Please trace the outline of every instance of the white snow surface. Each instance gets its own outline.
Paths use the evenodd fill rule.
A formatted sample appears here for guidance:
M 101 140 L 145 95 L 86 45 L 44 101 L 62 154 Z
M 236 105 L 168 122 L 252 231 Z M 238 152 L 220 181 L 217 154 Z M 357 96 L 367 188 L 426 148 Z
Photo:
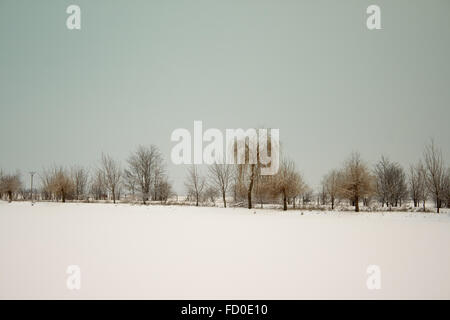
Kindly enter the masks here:
M 258 209 L 144 205 L 79 203 L 37 203 L 33 206 L 26 202 L 0 202 L 0 298 L 7 299 L 291 299 L 450 299 L 450 213 L 380 213 L 329 212 L 292 210 L 287 212 L 271 209 Z M 70 264 L 81 267 L 81 290 L 69 290 L 65 284 L 69 275 L 65 272 Z M 381 272 L 381 290 L 368 290 L 366 283 L 369 276 L 366 271 L 369 265 L 379 265 Z

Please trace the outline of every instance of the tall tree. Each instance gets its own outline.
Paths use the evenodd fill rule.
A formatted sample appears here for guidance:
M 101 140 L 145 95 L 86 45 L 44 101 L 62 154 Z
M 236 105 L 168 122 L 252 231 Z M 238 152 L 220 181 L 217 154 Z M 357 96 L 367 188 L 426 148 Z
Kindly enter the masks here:
M 106 192 L 107 194 L 105 179 L 104 175 L 103 170 L 99 169 L 97 169 L 92 176 L 92 178 L 90 190 L 91 194 L 93 195 L 95 200 L 99 200 L 107 198 L 106 197 Z
M 156 146 L 152 145 L 149 147 L 139 146 L 135 152 L 129 157 L 128 161 L 129 167 L 129 171 L 136 177 L 137 181 L 137 185 L 142 196 L 142 200 L 144 205 L 149 198 L 151 190 L 152 183 L 152 179 L 154 176 L 154 171 L 161 164 L 162 158 L 161 154 L 159 150 Z
M 111 193 L 113 199 L 113 203 L 116 203 L 116 198 L 119 188 L 121 181 L 122 175 L 122 171 L 118 162 L 114 160 L 111 156 L 102 153 L 101 166 L 103 171 L 104 179 L 105 184 L 107 188 Z
M 235 191 L 241 196 L 246 197 L 249 210 L 253 207 L 252 199 L 255 185 L 261 175 L 261 171 L 265 168 L 269 168 L 273 166 L 273 161 L 278 161 L 280 153 L 280 146 L 277 140 L 268 135 L 265 142 L 264 139 L 260 139 L 260 132 L 253 131 L 247 136 L 241 137 L 237 139 L 233 150 L 235 159 L 239 158 L 239 154 L 243 155 L 244 163 L 239 163 L 237 167 Z M 267 150 L 267 154 L 270 153 L 270 161 L 266 162 L 263 158 L 262 150 Z M 255 137 L 254 141 L 251 137 Z
M 450 167 L 448 167 L 446 171 L 445 180 L 445 184 L 444 182 L 445 187 L 444 190 L 444 194 L 443 199 L 445 199 L 445 201 L 448 209 L 449 207 L 450 209 Z
M 19 191 L 22 185 L 19 172 L 18 172 L 14 174 L 2 174 L 0 178 L 0 194 L 6 194 L 8 197 L 8 202 L 12 202 L 15 194 Z
M 73 182 L 74 187 L 75 199 L 78 200 L 85 195 L 89 177 L 89 174 L 87 170 L 82 167 L 78 166 L 74 166 L 71 170 L 71 174 Z
M 331 208 L 333 211 L 335 204 L 335 203 L 339 190 L 339 185 L 341 177 L 341 176 L 338 170 L 333 169 L 325 176 L 322 182 L 325 192 L 328 196 L 331 202 Z
M 437 213 L 441 212 L 440 211 L 441 203 L 443 195 L 445 179 L 445 172 L 442 154 L 441 150 L 434 145 L 434 140 L 430 140 L 432 141 L 425 147 L 424 154 L 424 158 L 426 173 L 426 178 L 427 186 L 429 193 L 433 196 L 436 206 Z
M 60 198 L 62 202 L 66 202 L 67 199 L 73 197 L 74 189 L 74 185 L 69 173 L 68 173 L 66 169 L 62 167 L 55 166 L 51 169 L 50 178 L 50 190 L 58 202 Z
M 273 190 L 275 195 L 280 194 L 282 198 L 283 204 L 283 210 L 286 211 L 287 207 L 288 199 L 296 196 L 301 193 L 304 185 L 300 174 L 296 171 L 294 162 L 286 159 L 284 159 L 281 163 L 278 173 L 272 178 L 273 184 Z
M 191 195 L 195 198 L 196 204 L 196 206 L 199 206 L 199 201 L 203 195 L 204 190 L 206 185 L 205 178 L 201 176 L 197 166 L 195 165 L 191 165 L 188 170 L 188 176 L 187 174 L 185 185 L 187 189 L 189 195 Z
M 360 200 L 371 195 L 374 190 L 374 179 L 367 166 L 363 161 L 359 153 L 353 153 L 345 163 L 342 172 L 342 177 L 341 184 L 339 189 L 342 196 L 349 199 L 355 205 L 355 212 L 359 212 L 359 204 Z
M 380 161 L 375 166 L 374 172 L 376 179 L 376 191 L 378 198 L 382 205 L 393 206 L 401 205 L 402 201 L 407 195 L 406 176 L 400 164 L 392 162 L 386 157 L 382 156 Z
M 123 175 L 123 183 L 125 187 L 131 194 L 133 200 L 135 200 L 135 194 L 137 183 L 138 183 L 137 178 L 130 170 L 125 169 Z
M 226 196 L 230 186 L 232 182 L 233 174 L 233 169 L 231 165 L 214 163 L 208 167 L 209 173 L 209 179 L 211 186 L 217 190 L 221 195 L 225 209 L 227 205 L 226 200 Z

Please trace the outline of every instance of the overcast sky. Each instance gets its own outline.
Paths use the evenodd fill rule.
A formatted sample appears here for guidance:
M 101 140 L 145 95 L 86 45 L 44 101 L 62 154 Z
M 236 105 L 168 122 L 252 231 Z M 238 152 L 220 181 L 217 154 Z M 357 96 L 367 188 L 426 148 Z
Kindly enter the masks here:
M 202 120 L 205 128 L 246 128 L 266 126 L 280 129 L 280 137 L 287 154 L 293 158 L 309 183 L 315 188 L 328 170 L 340 165 L 356 149 L 371 166 L 384 154 L 406 166 L 420 159 L 424 145 L 432 136 L 441 147 L 448 164 L 450 156 L 450 1 L 361 1 L 190 0 L 132 1 L 24 1 L 0 0 L 0 167 L 7 171 L 20 169 L 23 174 L 54 164 L 67 166 L 78 164 L 95 168 L 103 151 L 123 162 L 137 145 L 158 144 L 167 160 L 170 178 L 176 185 L 177 192 L 182 193 L 185 167 L 170 164 L 171 134 L 175 128 L 193 129 L 193 120 Z M 366 27 L 366 7 L 377 3 L 381 8 L 382 30 L 369 31 Z M 66 7 L 77 3 L 81 8 L 81 31 L 66 29 Z

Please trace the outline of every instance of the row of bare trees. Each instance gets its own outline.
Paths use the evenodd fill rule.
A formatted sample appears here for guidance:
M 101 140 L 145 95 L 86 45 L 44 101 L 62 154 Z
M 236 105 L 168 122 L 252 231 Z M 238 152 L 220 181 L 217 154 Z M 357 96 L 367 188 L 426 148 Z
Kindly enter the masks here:
M 290 204 L 294 209 L 297 204 L 307 204 L 316 200 L 325 205 L 330 204 L 333 210 L 338 202 L 346 201 L 359 212 L 361 203 L 366 207 L 374 200 L 389 208 L 399 206 L 411 199 L 415 207 L 423 206 L 424 212 L 427 200 L 434 200 L 437 212 L 444 206 L 450 207 L 450 168 L 445 166 L 441 150 L 432 141 L 424 148 L 423 159 L 410 166 L 407 174 L 399 163 L 393 162 L 383 155 L 371 170 L 358 153 L 353 153 L 343 164 L 341 168 L 332 170 L 323 177 L 320 193 L 316 196 L 296 168 L 293 161 L 283 156 L 278 171 L 275 175 L 262 175 L 260 170 L 272 164 L 261 161 L 258 152 L 255 163 L 248 163 L 250 153 L 247 140 L 244 144 L 245 150 L 245 163 L 232 165 L 214 163 L 203 173 L 200 167 L 194 165 L 189 167 L 185 183 L 188 198 L 198 206 L 202 202 L 214 202 L 221 198 L 224 207 L 228 206 L 231 198 L 234 205 L 252 208 L 258 205 L 281 203 L 285 211 Z M 35 192 L 35 197 L 45 200 L 61 201 L 72 200 L 102 200 L 111 199 L 114 203 L 121 199 L 141 200 L 145 204 L 148 200 L 165 201 L 174 194 L 167 174 L 163 156 L 156 146 L 152 145 L 148 147 L 140 146 L 128 157 L 124 169 L 119 161 L 103 153 L 98 165 L 93 171 L 76 165 L 69 169 L 59 166 L 54 166 L 39 173 L 41 184 L 39 192 Z M 6 174 L 0 171 L 0 197 L 11 201 L 19 197 L 24 199 L 30 196 L 23 187 L 20 173 Z
M 119 161 L 106 154 L 102 154 L 99 164 L 92 172 L 80 166 L 75 166 L 69 169 L 59 166 L 54 166 L 43 170 L 38 174 L 42 186 L 35 193 L 35 198 L 46 200 L 67 202 L 65 200 L 102 200 L 111 199 L 114 203 L 126 194 L 128 198 L 135 200 L 139 197 L 145 205 L 147 200 L 165 201 L 173 194 L 172 186 L 168 179 L 166 172 L 164 160 L 159 150 L 155 145 L 148 147 L 140 146 L 130 156 L 127 160 L 127 167 L 123 170 Z M 6 197 L 11 201 L 21 193 L 24 200 L 25 197 L 19 173 L 11 174 L 4 174 L 0 171 L 0 197 Z
M 372 171 L 363 161 L 358 153 L 354 153 L 345 163 L 343 168 L 330 171 L 322 180 L 322 192 L 321 196 L 323 204 L 331 203 L 332 210 L 337 200 L 348 199 L 355 207 L 355 211 L 359 211 L 359 202 L 362 201 L 367 206 L 372 198 L 376 198 L 382 206 L 393 207 L 402 206 L 402 202 L 412 199 L 415 208 L 422 204 L 424 212 L 427 200 L 433 200 L 438 214 L 443 204 L 450 208 L 450 168 L 446 168 L 443 159 L 441 150 L 432 141 L 425 147 L 422 160 L 410 166 L 408 176 L 404 171 L 400 164 L 391 161 L 383 155 Z
M 421 203 L 425 212 L 425 201 L 433 199 L 438 213 L 443 204 L 450 208 L 450 169 L 445 167 L 441 152 L 432 141 L 425 148 L 422 160 L 411 166 L 407 175 L 399 163 L 393 162 L 383 155 L 372 170 L 357 152 L 351 154 L 341 168 L 334 169 L 325 175 L 322 181 L 322 188 L 317 197 L 318 204 L 330 204 L 333 211 L 337 202 L 345 201 L 354 207 L 356 212 L 360 211 L 360 205 L 369 206 L 372 201 L 377 200 L 384 208 L 400 207 L 407 201 L 412 200 L 416 208 Z M 221 197 L 225 208 L 227 204 L 227 196 L 232 192 L 234 205 L 245 205 L 252 209 L 257 201 L 262 207 L 264 203 L 281 203 L 285 211 L 290 203 L 294 209 L 297 203 L 311 203 L 314 197 L 312 190 L 305 182 L 292 161 L 285 158 L 281 163 L 277 174 L 270 176 L 261 175 L 262 163 L 258 159 L 253 165 L 248 163 L 235 165 L 215 164 L 208 167 L 207 173 L 202 174 L 200 168 L 194 165 L 189 168 L 185 184 L 188 196 L 197 206 L 203 201 L 214 202 L 217 197 Z M 247 149 L 246 160 L 249 156 Z
M 375 187 L 375 179 L 365 162 L 361 158 L 360 154 L 355 152 L 345 161 L 343 167 L 340 169 L 333 169 L 327 174 L 325 176 L 322 181 L 322 192 L 321 196 L 323 205 L 329 201 L 331 204 L 331 208 L 334 209 L 335 205 L 338 200 L 346 199 L 354 206 L 357 213 L 360 209 L 360 201 L 364 206 L 368 204 L 370 196 L 374 193 Z
M 294 162 L 286 159 L 281 164 L 277 174 L 273 175 L 262 175 L 258 173 L 254 174 L 259 169 L 257 165 L 246 165 L 214 164 L 208 167 L 207 173 L 202 174 L 200 168 L 195 165 L 189 166 L 185 184 L 189 199 L 193 200 L 197 207 L 201 201 L 209 201 L 214 202 L 218 196 L 222 199 L 224 207 L 227 207 L 227 197 L 232 191 L 233 197 L 233 203 L 239 205 L 245 203 L 251 209 L 254 205 L 254 198 L 262 207 L 264 203 L 273 203 L 276 199 L 280 198 L 283 204 L 283 209 L 287 211 L 288 202 L 295 206 L 296 199 L 307 189 L 307 187 L 300 173 L 296 170 Z
M 13 201 L 13 199 L 17 196 L 18 192 L 22 189 L 22 184 L 19 171 L 13 174 L 5 174 L 0 169 L 0 199 L 5 195 L 9 202 Z

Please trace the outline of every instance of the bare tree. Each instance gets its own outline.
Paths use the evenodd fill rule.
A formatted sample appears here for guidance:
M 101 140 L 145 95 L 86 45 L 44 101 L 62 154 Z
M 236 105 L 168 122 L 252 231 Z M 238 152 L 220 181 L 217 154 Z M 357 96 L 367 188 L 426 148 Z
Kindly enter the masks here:
M 247 198 L 247 205 L 250 210 L 253 206 L 252 202 L 253 188 L 255 184 L 256 177 L 258 174 L 259 169 L 256 164 L 237 164 L 238 171 L 237 176 L 237 184 L 235 187 L 237 194 L 241 197 L 243 196 Z
M 144 205 L 149 198 L 152 184 L 152 179 L 154 175 L 154 171 L 160 164 L 162 160 L 161 154 L 159 150 L 156 146 L 152 145 L 149 148 L 141 146 L 132 154 L 128 160 L 129 167 L 129 171 L 136 177 L 137 181 L 137 185 L 142 195 L 142 198 Z
M 219 195 L 220 194 L 217 188 L 213 186 L 209 185 L 206 185 L 206 188 L 203 194 L 205 201 L 209 201 L 215 205 L 216 199 Z
M 18 172 L 14 174 L 1 174 L 0 179 L 0 194 L 6 194 L 8 197 L 8 202 L 12 202 L 14 198 L 14 195 L 21 189 L 22 185 L 19 172 Z
M 162 190 L 165 186 L 169 185 L 162 156 L 161 155 L 155 165 L 153 172 L 152 184 L 153 192 L 153 200 L 160 200 L 161 202 L 161 194 Z
M 450 208 L 450 167 L 448 167 L 446 172 L 445 179 L 445 184 L 444 182 L 445 187 L 444 190 L 444 194 L 443 199 L 445 199 L 446 204 L 447 208 Z
M 425 167 L 421 161 L 420 161 L 417 166 L 418 182 L 419 180 L 418 187 L 418 202 L 422 201 L 423 206 L 423 210 L 425 213 L 426 209 L 426 202 L 429 198 L 429 194 L 426 181 L 426 171 Z
M 53 193 L 52 190 L 52 178 L 51 171 L 47 169 L 43 168 L 42 173 L 43 174 L 38 174 L 41 181 L 41 195 L 44 201 L 45 200 L 52 200 Z
M 103 170 L 99 169 L 97 169 L 93 175 L 92 178 L 90 190 L 91 194 L 93 195 L 95 200 L 98 200 L 105 199 L 107 191 L 106 189 L 106 185 Z
M 234 157 L 238 158 L 239 153 L 244 153 L 245 162 L 237 165 L 237 172 L 235 177 L 236 183 L 234 187 L 236 194 L 247 199 L 247 204 L 249 209 L 253 208 L 252 199 L 255 186 L 263 168 L 272 166 L 272 161 L 265 164 L 260 153 L 260 150 L 270 150 L 271 156 L 273 160 L 275 155 L 280 153 L 280 146 L 277 141 L 272 141 L 271 137 L 269 134 L 266 141 L 261 141 L 259 138 L 259 133 L 255 132 L 252 134 L 256 135 L 256 142 L 254 146 L 250 141 L 250 138 L 245 137 L 237 139 L 236 143 L 234 145 Z M 250 158 L 254 156 L 254 153 L 256 153 L 254 161 L 250 161 Z M 279 157 L 275 157 L 276 160 Z
M 166 202 L 174 193 L 173 190 L 172 185 L 167 179 L 167 177 L 164 177 L 159 183 L 157 186 L 157 192 L 158 198 L 156 199 L 162 202 Z
M 301 195 L 302 205 L 310 204 L 313 199 L 313 191 L 311 187 L 307 185 L 305 185 L 303 190 L 300 195 Z
M 78 166 L 74 166 L 71 170 L 71 174 L 74 186 L 75 199 L 78 200 L 85 195 L 89 177 L 88 171 L 86 170 L 82 167 Z
M 3 197 L 3 193 L 4 193 L 2 189 L 2 179 L 4 174 L 3 173 L 2 169 L 0 169 L 0 201 Z
M 347 198 L 355 205 L 355 212 L 359 212 L 359 201 L 365 197 L 370 196 L 374 190 L 374 177 L 371 175 L 367 166 L 362 160 L 359 153 L 353 153 L 345 163 L 342 172 L 342 178 L 339 189 L 339 192 L 342 197 Z
M 281 162 L 278 173 L 272 178 L 273 184 L 273 191 L 275 195 L 281 194 L 283 203 L 283 210 L 287 210 L 288 199 L 296 196 L 301 193 L 303 187 L 303 183 L 300 174 L 296 171 L 294 162 L 286 159 Z
M 54 166 L 49 173 L 50 182 L 49 183 L 50 190 L 57 202 L 60 198 L 62 202 L 66 202 L 67 198 L 72 198 L 74 191 L 74 185 L 70 175 L 63 167 Z
M 279 195 L 274 195 L 273 184 L 273 177 L 270 175 L 257 175 L 255 180 L 254 193 L 255 198 L 259 203 L 261 208 L 263 208 L 263 206 L 264 202 L 269 201 L 275 200 Z
M 445 172 L 442 154 L 441 150 L 436 147 L 433 140 L 431 140 L 430 144 L 425 147 L 424 154 L 424 158 L 426 173 L 426 179 L 427 187 L 429 192 L 433 197 L 436 205 L 437 213 L 441 212 L 440 211 L 441 203 L 443 195 L 445 179 Z
M 409 172 L 408 179 L 410 196 L 413 201 L 414 207 L 418 207 L 419 203 L 419 182 L 420 184 L 418 171 L 417 171 L 415 166 L 411 165 L 409 168 Z
M 208 167 L 209 173 L 209 180 L 211 185 L 222 195 L 223 202 L 225 209 L 227 205 L 226 200 L 226 196 L 230 186 L 232 182 L 233 174 L 233 169 L 231 165 L 214 163 Z
M 426 170 L 421 160 L 416 165 L 410 166 L 409 173 L 409 191 L 415 207 L 419 206 L 421 201 L 423 204 L 423 209 L 425 212 L 425 207 L 426 201 L 428 197 L 428 192 L 426 184 Z
M 407 195 L 406 175 L 405 175 L 402 167 L 397 163 L 392 162 L 386 157 L 382 156 L 381 160 L 375 165 L 374 171 L 376 179 L 376 190 L 378 198 L 382 205 L 386 204 L 388 206 L 395 206 L 400 205 Z
M 123 183 L 125 187 L 131 194 L 133 200 L 135 200 L 135 194 L 137 186 L 138 181 L 136 176 L 130 171 L 129 170 L 125 169 L 123 175 Z
M 101 164 L 104 176 L 104 181 L 107 189 L 112 193 L 113 203 L 116 203 L 116 195 L 119 190 L 119 186 L 121 182 L 122 171 L 118 162 L 114 160 L 111 156 L 102 154 Z
M 328 196 L 331 202 L 331 208 L 333 211 L 335 204 L 335 203 L 339 190 L 340 179 L 342 179 L 342 178 L 339 171 L 334 169 L 334 170 L 330 171 L 323 179 L 322 184 L 325 190 L 325 192 Z
M 185 185 L 187 189 L 188 193 L 194 197 L 196 202 L 196 206 L 200 205 L 199 204 L 199 200 L 203 196 L 203 192 L 206 184 L 205 182 L 205 178 L 201 176 L 198 169 L 196 165 L 193 165 L 189 167 L 188 172 L 188 176 L 187 174 Z

